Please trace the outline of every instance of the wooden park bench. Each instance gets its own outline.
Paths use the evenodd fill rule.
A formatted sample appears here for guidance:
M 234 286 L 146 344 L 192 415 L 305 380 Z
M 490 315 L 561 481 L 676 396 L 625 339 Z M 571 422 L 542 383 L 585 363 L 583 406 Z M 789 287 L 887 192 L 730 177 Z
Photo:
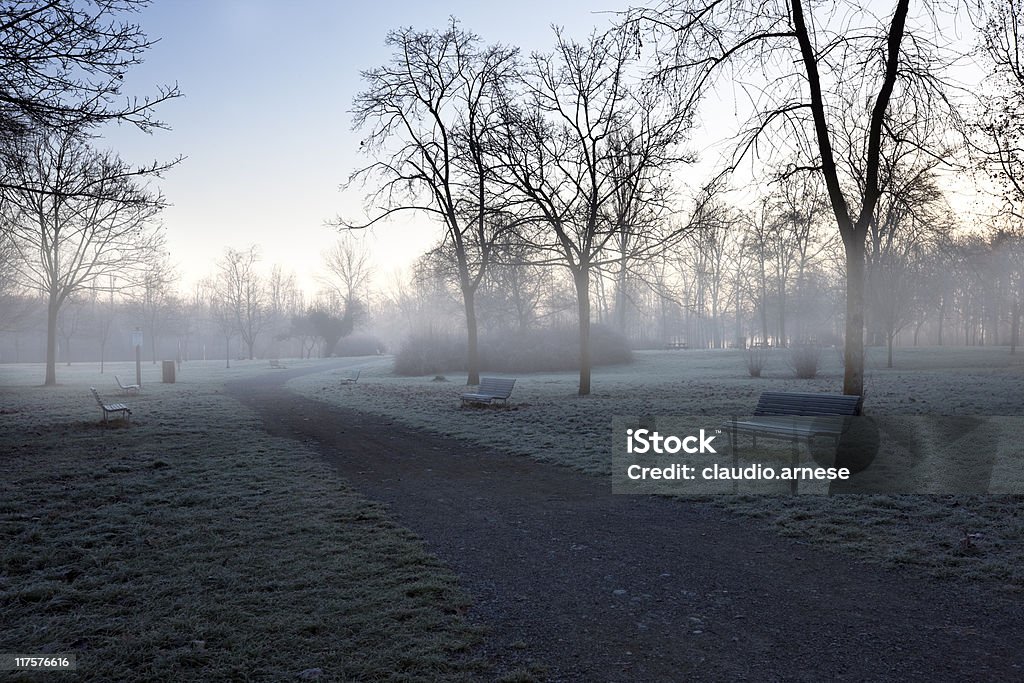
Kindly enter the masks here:
M 141 388 L 139 384 L 131 384 L 125 385 L 122 383 L 117 375 L 115 375 L 115 379 L 117 383 L 121 390 L 122 394 L 127 395 L 134 395 L 138 394 Z
M 355 372 L 355 373 L 341 379 L 341 384 L 353 384 L 357 383 L 361 372 L 361 369 Z
M 754 448 L 757 448 L 757 437 L 791 441 L 793 445 L 793 465 L 797 466 L 799 459 L 798 443 L 805 440 L 809 448 L 816 439 L 828 439 L 837 448 L 848 422 L 847 418 L 860 416 L 864 397 L 822 393 L 762 392 L 752 417 L 744 420 L 735 419 L 726 423 L 731 442 L 734 460 L 738 465 L 738 437 L 740 432 L 751 434 Z M 796 493 L 797 482 L 793 480 L 792 491 Z
M 132 412 L 126 405 L 121 403 L 105 404 L 94 387 L 89 387 L 97 403 L 101 408 L 103 412 L 103 422 L 107 422 L 108 415 L 119 413 L 121 418 L 128 422 L 130 421 L 130 416 Z
M 462 394 L 461 398 L 463 406 L 467 403 L 476 403 L 489 404 L 495 401 L 501 401 L 507 406 L 509 398 L 512 392 L 516 379 L 489 378 L 482 378 L 476 391 Z
M 271 369 L 286 369 L 286 366 L 277 359 L 270 359 L 269 362 Z

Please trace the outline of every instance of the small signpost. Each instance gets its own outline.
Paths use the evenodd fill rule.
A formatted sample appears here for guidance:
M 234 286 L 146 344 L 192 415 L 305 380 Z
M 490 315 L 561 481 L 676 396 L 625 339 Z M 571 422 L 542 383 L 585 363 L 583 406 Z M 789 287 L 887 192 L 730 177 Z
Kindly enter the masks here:
M 132 332 L 132 344 L 135 349 L 136 373 L 136 384 L 141 388 L 141 349 L 143 342 L 143 334 L 140 328 L 136 328 L 136 330 Z

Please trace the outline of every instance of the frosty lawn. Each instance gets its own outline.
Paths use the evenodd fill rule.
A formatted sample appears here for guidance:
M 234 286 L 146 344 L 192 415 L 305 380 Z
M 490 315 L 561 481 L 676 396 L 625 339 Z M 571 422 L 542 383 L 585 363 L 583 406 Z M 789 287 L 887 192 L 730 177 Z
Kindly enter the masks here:
M 388 359 L 366 360 L 358 386 L 341 384 L 342 372 L 306 376 L 288 382 L 292 390 L 347 408 L 386 415 L 406 424 L 539 460 L 563 464 L 595 475 L 609 475 L 612 418 L 624 415 L 748 415 L 762 391 L 838 391 L 842 377 L 837 355 L 823 357 L 823 372 L 814 380 L 793 380 L 786 350 L 774 352 L 761 379 L 749 378 L 741 351 L 638 352 L 634 364 L 596 370 L 593 397 L 577 399 L 575 373 L 519 374 L 509 410 L 458 408 L 465 376 L 449 375 L 446 382 L 392 376 Z M 705 502 L 765 520 L 781 533 L 842 548 L 863 558 L 891 565 L 914 565 L 933 575 L 992 580 L 1011 590 L 1024 590 L 1024 518 L 1020 498 L 1006 496 L 916 496 L 784 497 L 721 497 Z M 874 415 L 922 415 L 937 413 L 1024 416 L 1024 359 L 1009 356 L 1005 348 L 901 349 L 895 370 L 884 369 L 883 349 L 873 349 L 868 363 L 866 409 Z
M 322 669 L 324 680 L 469 678 L 475 669 L 466 652 L 477 637 L 459 615 L 465 604 L 452 574 L 424 550 L 420 541 L 391 521 L 381 507 L 357 495 L 311 452 L 291 441 L 267 437 L 252 414 L 222 394 L 222 380 L 268 370 L 265 363 L 240 363 L 231 370 L 195 362 L 183 365 L 177 385 L 155 383 L 157 369 L 146 366 L 141 395 L 119 398 L 112 374 L 135 376 L 128 364 L 108 364 L 107 375 L 99 375 L 94 364 L 58 368 L 59 388 L 41 388 L 42 366 L 0 366 L 0 613 L 3 617 L 0 652 L 76 652 L 80 674 L 89 680 L 287 680 L 308 669 Z M 106 398 L 127 402 L 134 412 L 131 426 L 100 427 L 99 409 L 87 390 L 91 384 Z

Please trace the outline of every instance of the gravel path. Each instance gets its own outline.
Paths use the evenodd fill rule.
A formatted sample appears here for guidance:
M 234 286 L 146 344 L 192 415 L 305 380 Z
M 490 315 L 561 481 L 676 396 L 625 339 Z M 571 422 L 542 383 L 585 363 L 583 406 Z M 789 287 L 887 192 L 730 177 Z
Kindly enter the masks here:
M 500 671 L 543 666 L 542 675 L 551 681 L 720 680 L 1024 681 L 1024 609 L 1013 596 L 922 579 L 908 573 L 883 569 L 773 535 L 754 520 L 738 519 L 704 505 L 657 497 L 611 495 L 609 481 L 402 427 L 389 419 L 337 408 L 284 391 L 282 384 L 290 378 L 326 369 L 322 366 L 269 374 L 228 384 L 229 393 L 260 413 L 270 434 L 294 438 L 319 451 L 360 493 L 388 504 L 400 522 L 423 537 L 430 548 L 456 571 L 475 605 L 470 617 L 488 628 L 484 653 Z

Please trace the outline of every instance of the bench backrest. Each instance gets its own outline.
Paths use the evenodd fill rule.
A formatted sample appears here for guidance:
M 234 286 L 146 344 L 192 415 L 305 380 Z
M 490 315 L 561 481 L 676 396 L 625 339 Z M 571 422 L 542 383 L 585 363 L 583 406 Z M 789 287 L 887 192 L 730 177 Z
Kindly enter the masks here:
M 104 404 L 97 391 L 94 387 L 90 387 L 90 390 L 95 398 L 100 407 L 104 407 Z
M 802 416 L 860 416 L 864 397 L 846 395 L 818 393 L 772 392 L 762 392 L 753 416 L 781 415 Z
M 481 378 L 478 393 L 506 399 L 511 395 L 516 379 L 489 378 Z

